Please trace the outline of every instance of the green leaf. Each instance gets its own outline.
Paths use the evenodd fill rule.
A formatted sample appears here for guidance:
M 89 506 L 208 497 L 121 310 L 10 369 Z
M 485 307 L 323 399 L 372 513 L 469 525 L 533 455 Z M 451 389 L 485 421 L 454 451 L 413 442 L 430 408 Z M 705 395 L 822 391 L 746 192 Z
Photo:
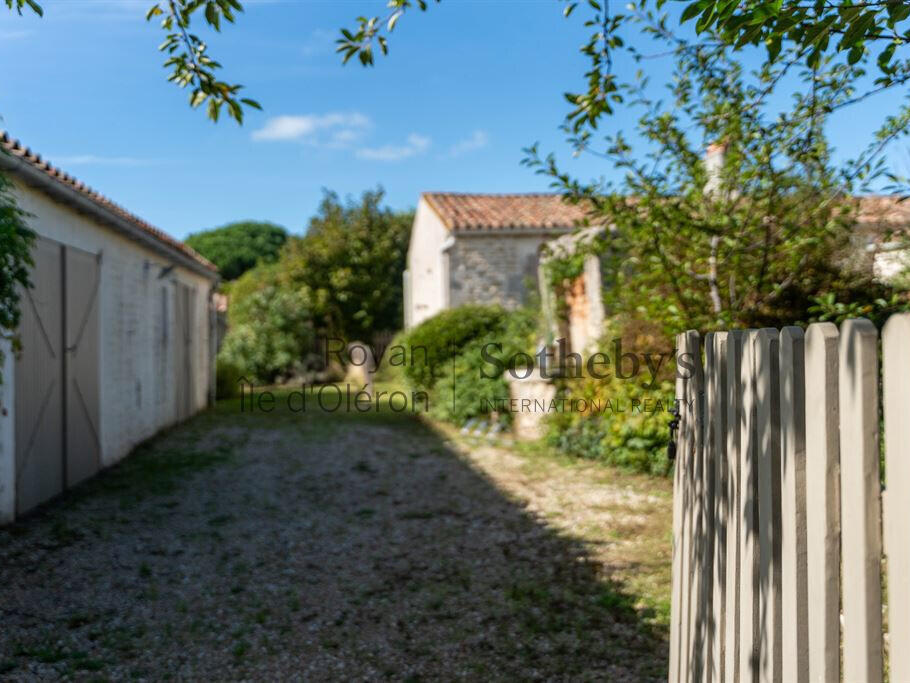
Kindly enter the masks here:
M 697 0 L 686 7 L 681 16 L 680 20 L 680 24 L 685 23 L 702 12 L 703 4 L 702 0 Z
M 214 122 L 217 122 L 219 117 L 220 111 L 220 103 L 214 99 L 210 99 L 209 101 L 207 113 L 208 117 Z
M 891 61 L 897 45 L 896 43 L 890 43 L 879 55 L 877 61 L 878 65 L 883 71 L 887 70 Z
M 778 34 L 766 41 L 768 57 L 768 61 L 773 63 L 775 61 L 781 50 L 782 44 L 782 36 Z
M 190 105 L 192 108 L 196 108 L 204 102 L 208 96 L 201 90 L 195 90 L 191 96 L 190 101 Z
M 875 11 L 868 11 L 850 25 L 849 29 L 845 32 L 840 44 L 840 49 L 851 47 L 857 42 L 866 38 L 866 33 L 874 26 L 876 15 Z
M 907 2 L 899 3 L 895 2 L 888 5 L 889 20 L 888 21 L 889 26 L 892 27 L 897 23 L 904 20 L 910 16 L 910 4 L 906 3 Z
M 220 18 L 217 7 L 214 3 L 211 2 L 206 5 L 205 12 L 205 17 L 207 22 L 214 27 L 216 31 L 220 31 Z
M 699 19 L 695 26 L 696 33 L 701 33 L 710 26 L 714 17 L 714 8 L 712 4 L 705 11 Z
M 848 54 L 848 64 L 852 65 L 858 63 L 862 57 L 865 51 L 862 44 L 853 46 Z

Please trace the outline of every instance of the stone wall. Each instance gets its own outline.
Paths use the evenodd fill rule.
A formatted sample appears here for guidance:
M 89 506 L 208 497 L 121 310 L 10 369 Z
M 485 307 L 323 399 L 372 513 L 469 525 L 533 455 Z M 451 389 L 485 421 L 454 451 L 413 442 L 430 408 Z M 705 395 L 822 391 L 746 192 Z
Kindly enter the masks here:
M 562 232 L 516 234 L 508 231 L 484 232 L 475 233 L 456 233 L 454 244 L 447 252 L 450 283 L 450 307 L 470 303 L 497 303 L 511 309 L 527 302 L 530 294 L 537 291 L 538 266 L 540 249 L 543 244 Z

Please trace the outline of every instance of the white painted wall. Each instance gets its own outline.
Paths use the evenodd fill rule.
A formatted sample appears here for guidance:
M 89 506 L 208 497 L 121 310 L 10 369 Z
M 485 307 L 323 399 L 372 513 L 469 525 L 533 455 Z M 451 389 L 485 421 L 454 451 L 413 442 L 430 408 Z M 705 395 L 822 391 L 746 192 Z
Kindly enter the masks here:
M 409 325 L 416 325 L 446 308 L 448 301 L 444 250 L 450 233 L 434 210 L 421 197 L 416 209 L 407 258 L 409 278 L 408 312 L 405 317 Z
M 211 362 L 211 323 L 208 300 L 213 281 L 179 265 L 159 280 L 162 269 L 171 264 L 166 257 L 125 237 L 33 188 L 17 183 L 17 198 L 22 209 L 32 214 L 28 224 L 40 235 L 92 253 L 102 252 L 99 299 L 100 337 L 100 432 L 103 466 L 112 465 L 128 454 L 136 445 L 175 421 L 177 412 L 174 387 L 175 301 L 176 282 L 181 282 L 195 289 L 193 330 L 194 406 L 196 410 L 206 407 L 210 384 Z M 15 455 L 6 452 L 5 444 L 0 451 L 0 459 L 6 461 Z M 0 424 L 5 428 L 9 421 L 8 416 Z
M 873 272 L 876 279 L 887 284 L 893 284 L 901 278 L 905 278 L 910 270 L 910 250 L 903 248 L 895 249 L 881 249 L 875 252 L 873 258 Z
M 0 347 L 5 357 L 4 362 L 0 363 L 3 381 L 0 385 L 0 525 L 10 522 L 14 519 L 16 507 L 15 502 L 15 435 L 14 430 L 15 422 L 14 399 L 14 360 L 10 342 L 0 338 Z

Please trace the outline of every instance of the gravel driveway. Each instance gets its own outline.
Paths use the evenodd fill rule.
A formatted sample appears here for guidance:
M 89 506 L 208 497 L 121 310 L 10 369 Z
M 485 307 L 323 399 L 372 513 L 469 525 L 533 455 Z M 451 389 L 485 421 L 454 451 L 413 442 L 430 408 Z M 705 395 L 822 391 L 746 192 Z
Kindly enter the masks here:
M 538 482 L 524 494 L 497 480 L 499 469 L 484 462 L 521 466 L 521 456 L 502 448 L 469 444 L 431 429 L 413 417 L 389 413 L 238 414 L 236 407 L 224 404 L 149 443 L 117 467 L 15 525 L 0 530 L 0 676 L 14 680 L 62 677 L 78 679 L 360 680 L 515 679 L 649 680 L 665 677 L 666 643 L 660 629 L 653 629 L 589 545 L 544 520 L 547 496 L 556 490 Z M 616 512 L 604 507 L 602 520 Z

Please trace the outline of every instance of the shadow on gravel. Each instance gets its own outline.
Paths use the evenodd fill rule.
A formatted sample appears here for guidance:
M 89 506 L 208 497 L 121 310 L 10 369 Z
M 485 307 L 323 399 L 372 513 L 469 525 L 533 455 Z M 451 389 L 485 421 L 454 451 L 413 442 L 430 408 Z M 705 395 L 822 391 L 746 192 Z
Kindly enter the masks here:
M 648 680 L 666 677 L 666 634 L 652 630 L 631 596 L 604 578 L 610 570 L 591 561 L 581 543 L 560 534 L 509 499 L 415 416 L 386 409 L 378 412 L 291 412 L 281 399 L 273 413 L 243 413 L 230 401 L 145 445 L 118 466 L 12 526 L 0 530 L 0 675 L 14 679 L 67 678 L 367 679 L 424 680 L 443 678 Z

